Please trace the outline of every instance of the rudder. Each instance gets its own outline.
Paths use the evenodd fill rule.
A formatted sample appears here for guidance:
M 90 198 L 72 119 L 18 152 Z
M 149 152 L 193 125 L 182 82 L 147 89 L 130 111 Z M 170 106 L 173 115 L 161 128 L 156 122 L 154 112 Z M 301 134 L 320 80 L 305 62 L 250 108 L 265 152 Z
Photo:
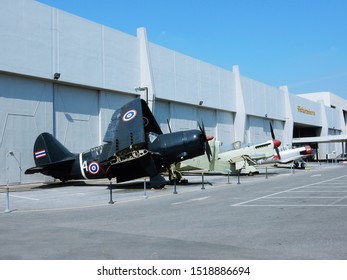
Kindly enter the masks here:
M 45 132 L 38 136 L 35 142 L 33 152 L 35 162 L 36 166 L 41 166 L 68 160 L 73 158 L 74 154 L 69 151 L 68 149 L 49 133 Z

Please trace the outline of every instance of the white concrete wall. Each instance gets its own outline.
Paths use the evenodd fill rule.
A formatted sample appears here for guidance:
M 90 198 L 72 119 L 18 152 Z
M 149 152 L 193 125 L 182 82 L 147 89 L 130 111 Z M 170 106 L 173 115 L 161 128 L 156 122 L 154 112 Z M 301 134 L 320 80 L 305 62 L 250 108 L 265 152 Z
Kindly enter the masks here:
M 6 161 L 0 168 L 0 185 L 10 181 L 30 182 L 44 180 L 40 175 L 24 176 L 25 169 L 33 166 L 32 149 L 36 136 L 43 131 L 51 132 L 72 151 L 79 152 L 92 146 L 101 144 L 106 129 L 113 111 L 137 96 L 144 97 L 144 92 L 134 91 L 139 86 L 148 88 L 150 105 L 163 131 L 168 132 L 167 119 L 173 131 L 197 128 L 197 121 L 203 120 L 207 132 L 223 142 L 222 150 L 230 149 L 233 142 L 238 141 L 249 144 L 270 139 L 269 122 L 273 123 L 276 137 L 286 144 L 291 144 L 294 124 L 301 124 L 322 127 L 322 134 L 346 133 L 346 121 L 347 101 L 329 93 L 325 93 L 323 98 L 311 95 L 305 97 L 292 95 L 286 87 L 276 88 L 242 76 L 238 66 L 227 70 L 148 42 L 145 28 L 139 28 L 135 37 L 31 0 L 2 0 L 0 12 L 0 100 L 0 157 Z M 315 113 L 311 114 L 299 112 L 298 106 Z M 61 73 L 59 81 L 53 81 L 53 73 Z
M 319 103 L 308 100 L 295 95 L 290 95 L 290 100 L 292 112 L 293 120 L 295 123 L 308 124 L 306 125 L 321 126 L 322 124 L 322 119 L 321 104 Z
M 274 119 L 279 119 L 283 120 L 285 116 L 284 115 L 284 95 L 282 91 L 278 88 L 272 87 L 257 81 L 244 77 L 241 78 L 241 79 L 245 105 L 247 115 L 250 115 L 269 118 Z
M 170 101 L 179 101 L 193 105 L 198 105 L 200 101 L 204 101 L 202 106 L 231 111 L 236 111 L 235 102 L 235 90 L 233 74 L 232 72 L 217 67 L 154 44 L 150 44 L 151 63 L 153 71 L 153 76 L 156 92 L 156 98 L 163 99 Z
M 139 84 L 140 74 L 138 38 L 67 13 L 31 0 L 2 0 L 0 12 L 0 35 L 2 39 L 0 46 L 0 70 L 50 79 L 53 78 L 54 73 L 59 72 L 63 81 L 109 89 L 117 88 L 117 90 L 127 92 L 134 92 L 134 88 Z

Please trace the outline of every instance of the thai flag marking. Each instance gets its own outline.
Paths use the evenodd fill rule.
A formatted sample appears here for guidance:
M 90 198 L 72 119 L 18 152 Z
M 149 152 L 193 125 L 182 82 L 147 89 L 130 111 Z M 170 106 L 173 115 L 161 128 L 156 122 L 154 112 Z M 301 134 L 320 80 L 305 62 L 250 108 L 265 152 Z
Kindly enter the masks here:
M 35 151 L 35 156 L 36 160 L 37 158 L 41 158 L 46 156 L 46 151 L 45 150 L 41 150 L 36 152 Z

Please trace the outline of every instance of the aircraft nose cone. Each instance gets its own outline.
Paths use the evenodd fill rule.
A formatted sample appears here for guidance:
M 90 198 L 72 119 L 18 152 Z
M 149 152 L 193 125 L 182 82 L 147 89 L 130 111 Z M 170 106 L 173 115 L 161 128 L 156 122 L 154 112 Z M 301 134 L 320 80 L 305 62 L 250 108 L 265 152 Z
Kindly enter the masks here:
M 312 154 L 312 150 L 310 146 L 305 146 L 306 152 L 306 154 Z
M 276 139 L 274 139 L 273 142 L 275 147 L 279 147 L 281 145 L 281 141 Z

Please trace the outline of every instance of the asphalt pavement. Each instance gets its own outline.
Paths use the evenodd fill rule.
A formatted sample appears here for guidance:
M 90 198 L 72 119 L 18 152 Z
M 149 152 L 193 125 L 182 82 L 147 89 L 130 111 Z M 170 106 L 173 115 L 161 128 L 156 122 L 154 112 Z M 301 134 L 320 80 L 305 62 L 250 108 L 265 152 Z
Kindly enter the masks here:
M 185 175 L 188 183 L 184 185 L 167 185 L 164 189 L 156 190 L 146 188 L 143 179 L 121 184 L 113 184 L 112 193 L 109 189 L 107 180 L 73 182 L 66 185 L 50 184 L 19 186 L 9 186 L 9 193 L 6 192 L 6 186 L 1 186 L 0 201 L 0 222 L 1 242 L 0 259 L 7 260 L 27 259 L 80 260 L 90 259 L 169 260 L 192 260 L 207 259 L 222 260 L 237 259 L 260 260 L 345 260 L 347 256 L 347 171 L 347 164 L 327 164 L 309 163 L 307 170 L 293 170 L 287 166 L 280 168 L 262 167 L 259 175 L 252 176 L 230 177 L 218 175 Z

